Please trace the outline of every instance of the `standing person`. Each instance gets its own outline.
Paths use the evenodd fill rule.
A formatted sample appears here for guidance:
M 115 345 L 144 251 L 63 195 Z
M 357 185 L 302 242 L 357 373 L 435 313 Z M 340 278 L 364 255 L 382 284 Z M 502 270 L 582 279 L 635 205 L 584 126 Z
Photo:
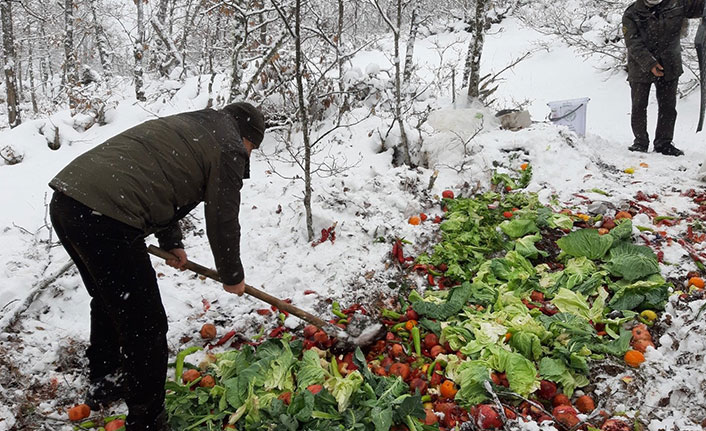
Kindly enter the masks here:
M 151 120 L 123 132 L 75 159 L 51 180 L 50 185 L 55 191 L 50 207 L 51 220 L 58 237 L 77 267 L 91 299 L 90 344 L 87 350 L 90 383 L 86 403 L 94 410 L 123 398 L 129 409 L 126 426 L 128 431 L 168 431 L 164 405 L 168 352 L 166 336 L 167 319 L 144 239 L 148 235 L 154 233 L 162 247 L 179 258 L 166 262 L 179 269 L 187 262 L 178 221 L 201 202 L 205 202 L 205 214 L 207 233 L 219 275 L 226 291 L 240 295 L 244 292 L 244 273 L 240 258 L 240 228 L 238 220 L 242 180 L 249 177 L 249 155 L 253 148 L 258 148 L 264 136 L 265 126 L 263 114 L 249 103 L 234 103 L 220 110 L 205 109 Z
M 680 35 L 684 19 L 701 17 L 704 11 L 704 0 L 637 0 L 626 9 L 622 20 L 628 59 L 628 80 L 630 84 L 632 101 L 631 124 L 635 139 L 629 150 L 647 153 L 649 145 L 649 135 L 647 131 L 647 109 L 651 85 L 655 84 L 658 104 L 658 117 L 654 143 L 654 152 L 677 157 L 684 154 L 672 143 L 677 113 L 676 109 L 678 80 L 683 71 L 682 65 Z

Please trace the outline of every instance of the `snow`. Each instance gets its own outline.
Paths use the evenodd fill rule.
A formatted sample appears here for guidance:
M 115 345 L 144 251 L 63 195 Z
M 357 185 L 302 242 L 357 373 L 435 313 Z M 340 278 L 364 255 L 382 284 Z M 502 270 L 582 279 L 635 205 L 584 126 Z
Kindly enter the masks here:
M 647 204 L 660 215 L 678 216 L 693 211 L 696 205 L 681 193 L 690 188 L 702 189 L 700 163 L 706 154 L 694 129 L 698 116 L 698 97 L 694 94 L 680 101 L 675 141 L 687 156 L 677 158 L 628 152 L 632 137 L 629 125 L 630 97 L 624 74 L 608 75 L 597 70 L 590 59 L 577 58 L 572 50 L 509 19 L 486 36 L 482 74 L 496 72 L 529 50 L 534 54 L 505 73 L 497 95 L 503 107 L 518 107 L 523 101 L 536 122 L 531 128 L 515 132 L 500 130 L 493 112 L 479 107 L 452 106 L 450 87 L 439 88 L 423 147 L 431 166 L 441 171 L 431 191 L 426 189 L 434 169 L 392 167 L 392 150 L 381 151 L 377 129 L 384 133 L 389 123 L 376 116 L 334 134 L 340 143 L 333 154 L 346 156 L 353 166 L 342 176 L 314 179 L 314 227 L 317 232 L 336 224 L 336 243 L 328 241 L 314 247 L 307 241 L 301 181 L 282 178 L 296 175 L 298 167 L 271 157 L 278 145 L 271 133 L 267 135 L 260 151 L 254 151 L 250 176 L 241 193 L 242 258 L 249 283 L 317 315 L 328 316 L 327 298 L 376 306 L 387 291 L 389 242 L 376 242 L 377 238 L 405 237 L 419 253 L 419 241 L 433 229 L 428 223 L 420 228 L 405 223 L 408 217 L 423 211 L 432 218 L 441 213 L 433 197 L 448 188 L 468 194 L 476 185 L 487 186 L 493 169 L 518 169 L 522 162 L 531 162 L 534 174 L 529 190 L 538 192 L 545 203 L 557 202 L 586 212 L 585 197 L 605 203 L 604 210 L 609 216 L 627 205 L 639 190 L 659 197 Z M 66 110 L 1 133 L 0 142 L 9 143 L 25 157 L 21 164 L 0 166 L 0 263 L 0 313 L 5 324 L 35 287 L 69 261 L 48 227 L 47 205 L 52 193 L 46 183 L 73 158 L 121 131 L 152 118 L 204 107 L 208 97 L 195 78 L 179 83 L 180 68 L 176 68 L 170 81 L 160 84 L 166 96 L 155 102 L 137 105 L 129 83 L 113 90 L 126 98 L 106 113 L 107 125 L 80 132 Z M 74 268 L 50 285 L 22 315 L 21 323 L 0 336 L 0 352 L 31 384 L 46 385 L 58 380 L 57 396 L 35 407 L 54 429 L 73 429 L 60 424 L 63 408 L 81 400 L 86 380 L 84 362 L 64 364 L 69 357 L 80 355 L 88 340 L 89 299 Z M 646 367 L 634 372 L 639 389 L 620 383 L 620 376 L 605 378 L 598 390 L 617 390 L 609 399 L 617 402 L 613 407 L 652 418 L 648 429 L 700 429 L 695 420 L 705 417 L 706 369 L 703 325 L 692 319 L 702 302 L 694 302 L 687 311 L 671 303 L 665 315 L 673 319 L 656 349 L 647 353 Z M 227 295 L 218 284 L 169 267 L 153 259 L 169 321 L 169 345 L 171 354 L 200 340 L 182 341 L 184 336 L 195 337 L 203 323 L 215 322 L 220 336 L 232 328 L 248 337 L 274 325 L 276 317 L 260 316 L 254 310 L 270 307 L 253 298 Z M 462 67 L 466 37 L 451 32 L 418 39 L 414 57 L 423 73 L 433 76 L 444 67 Z M 548 101 L 589 97 L 586 139 L 546 122 Z M 204 230 L 203 207 L 196 208 L 189 218 L 195 227 L 185 235 L 188 258 L 210 267 L 214 264 Z M 393 66 L 380 51 L 365 51 L 353 59 L 348 78 L 361 79 L 362 72 L 377 76 Z M 696 267 L 676 242 L 664 247 L 663 275 L 681 278 Z M 23 394 L 9 395 L 0 385 L 0 431 L 12 430 Z M 649 217 L 637 216 L 634 224 L 664 231 L 673 238 L 684 232 L 686 226 L 656 227 Z M 63 141 L 59 151 L 51 151 L 46 143 L 54 138 L 54 127 L 58 127 Z M 218 77 L 213 91 L 227 93 L 228 77 Z M 650 129 L 655 129 L 656 100 L 650 101 Z M 550 425 L 526 424 L 526 430 L 550 430 Z M 292 329 L 302 324 L 290 316 L 284 324 Z M 551 50 L 536 50 L 539 42 L 551 44 Z M 677 368 L 677 361 L 688 356 L 691 360 Z M 159 84 L 147 81 L 147 94 Z M 469 156 L 462 170 L 458 167 L 465 154 Z M 483 131 L 464 146 L 482 125 Z M 366 113 L 361 110 L 351 114 L 362 118 Z

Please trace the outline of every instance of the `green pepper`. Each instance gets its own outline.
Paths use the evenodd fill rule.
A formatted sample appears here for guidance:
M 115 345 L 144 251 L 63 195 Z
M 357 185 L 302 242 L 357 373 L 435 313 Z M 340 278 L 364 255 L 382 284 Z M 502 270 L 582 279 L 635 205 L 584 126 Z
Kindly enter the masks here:
M 421 355 L 421 340 L 419 328 L 415 326 L 411 329 L 412 339 L 413 337 L 414 349 L 416 354 L 419 358 Z
M 399 320 L 402 316 L 403 315 L 392 310 L 387 309 L 383 309 L 382 312 L 382 316 L 385 318 L 392 320 Z
M 344 313 L 342 312 L 340 308 L 340 304 L 336 301 L 335 300 L 332 304 L 332 310 L 333 314 L 340 318 L 347 318 L 348 316 Z

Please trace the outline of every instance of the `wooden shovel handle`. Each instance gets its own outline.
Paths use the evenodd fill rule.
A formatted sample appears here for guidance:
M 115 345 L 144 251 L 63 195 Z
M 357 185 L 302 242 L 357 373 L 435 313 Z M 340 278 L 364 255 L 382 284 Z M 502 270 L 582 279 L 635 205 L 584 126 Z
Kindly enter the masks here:
M 247 284 L 245 284 L 245 293 L 276 307 L 280 310 L 285 311 L 298 317 L 326 331 L 329 335 L 338 336 L 340 331 L 331 332 L 334 326 L 327 322 L 297 307 Z M 212 279 L 219 282 L 222 282 L 217 272 L 212 269 L 191 261 L 187 259 L 185 268 L 201 275 Z M 153 245 L 149 245 L 147 249 L 150 254 L 165 259 L 177 259 L 177 257 L 167 251 Z

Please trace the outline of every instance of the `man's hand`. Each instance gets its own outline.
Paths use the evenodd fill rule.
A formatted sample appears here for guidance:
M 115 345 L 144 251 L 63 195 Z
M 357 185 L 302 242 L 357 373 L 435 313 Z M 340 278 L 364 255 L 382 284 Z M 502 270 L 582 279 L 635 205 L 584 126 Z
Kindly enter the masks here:
M 657 77 L 662 77 L 664 76 L 663 67 L 661 64 L 657 63 L 651 70 L 652 74 Z
M 184 249 L 176 248 L 168 251 L 178 259 L 167 259 L 166 262 L 168 265 L 173 267 L 177 269 L 184 270 L 187 260 L 187 255 Z
M 235 294 L 239 296 L 242 296 L 245 291 L 245 284 L 244 280 L 239 283 L 235 285 L 229 285 L 223 284 L 223 287 L 225 291 Z

